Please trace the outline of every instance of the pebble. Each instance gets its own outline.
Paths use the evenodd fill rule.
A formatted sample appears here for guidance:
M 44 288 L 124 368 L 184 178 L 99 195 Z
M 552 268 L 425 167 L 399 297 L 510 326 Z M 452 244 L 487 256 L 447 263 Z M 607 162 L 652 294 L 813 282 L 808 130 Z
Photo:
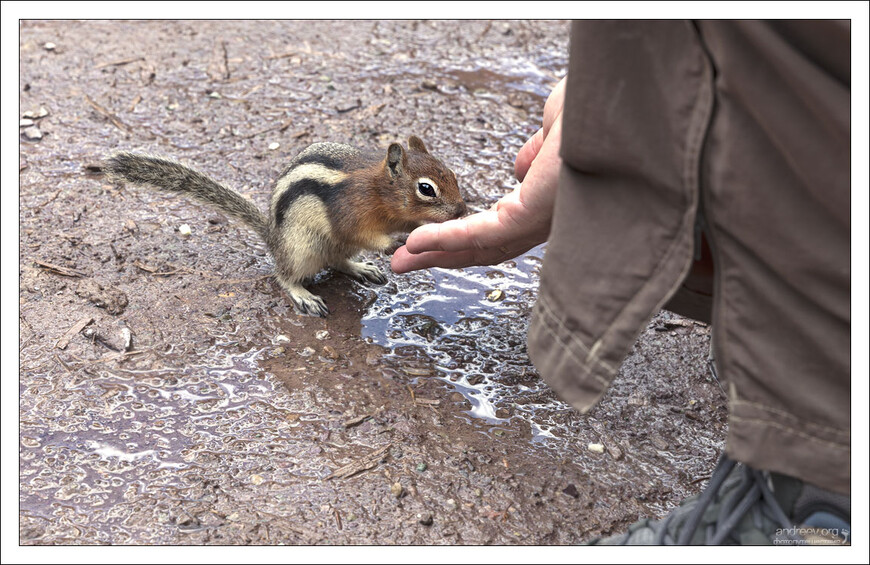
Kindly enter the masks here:
M 451 498 L 452 499 L 447 499 L 445 503 L 448 509 L 452 511 L 457 509 L 458 508 L 458 504 L 455 500 Z
M 394 482 L 391 487 L 391 492 L 394 497 L 398 499 L 404 494 L 404 489 L 399 482 Z
M 339 354 L 334 347 L 329 345 L 323 346 L 322 355 L 327 358 L 332 360 L 336 360 L 339 358 Z
M 588 450 L 595 453 L 603 453 L 605 449 L 603 445 L 599 443 L 589 443 L 587 447 Z
M 427 512 L 417 514 L 418 522 L 422 525 L 427 526 L 431 526 L 433 522 L 433 517 L 432 513 L 428 512 Z
M 49 112 L 45 107 L 41 106 L 38 111 L 34 111 L 30 110 L 23 113 L 21 117 L 31 119 L 41 118 L 47 116 Z
M 380 362 L 382 356 L 379 352 L 375 351 L 371 351 L 366 354 L 366 358 L 365 360 L 366 364 L 371 366 L 376 365 Z
M 330 336 L 329 332 L 326 330 L 320 330 L 315 333 L 315 335 L 316 339 L 321 340 L 325 340 L 329 338 Z
M 279 343 L 282 342 L 289 342 L 290 338 L 285 335 L 281 334 L 276 336 L 274 341 Z
M 27 139 L 36 140 L 42 139 L 43 135 L 41 131 L 35 126 L 30 126 L 22 132 Z
M 221 97 L 220 93 L 219 93 L 215 91 L 211 91 L 213 92 L 209 92 L 208 96 L 213 99 L 220 99 Z
M 255 474 L 250 477 L 251 481 L 254 485 L 258 485 L 262 484 L 265 480 L 262 476 L 258 474 Z
M 426 471 L 428 467 L 426 463 L 421 462 L 416 466 L 416 470 L 419 472 L 424 472 Z
M 662 437 L 657 435 L 653 435 L 650 439 L 651 443 L 659 450 L 666 451 L 669 446 L 668 442 Z
M 43 46 L 45 50 L 52 51 L 56 49 L 56 44 L 52 42 L 46 42 Z
M 493 290 L 487 294 L 487 301 L 494 302 L 505 299 L 505 293 L 502 291 L 497 289 Z
M 184 237 L 189 237 L 192 233 L 191 227 L 187 224 L 183 224 L 179 226 L 178 230 L 180 235 Z
M 35 123 L 32 119 L 28 118 L 24 118 L 19 120 L 19 127 L 27 127 L 31 126 Z
M 622 459 L 624 455 L 622 449 L 616 445 L 609 442 L 606 447 L 608 452 L 614 460 L 618 461 Z
M 279 147 L 280 149 L 280 143 L 276 142 L 273 142 L 269 144 L 268 149 L 273 151 L 278 149 Z
M 240 519 L 240 515 L 236 512 L 233 512 L 233 513 L 225 517 L 229 521 L 236 521 Z
M 303 357 L 309 357 L 315 354 L 316 353 L 314 349 L 310 347 L 306 347 L 300 351 L 299 355 Z

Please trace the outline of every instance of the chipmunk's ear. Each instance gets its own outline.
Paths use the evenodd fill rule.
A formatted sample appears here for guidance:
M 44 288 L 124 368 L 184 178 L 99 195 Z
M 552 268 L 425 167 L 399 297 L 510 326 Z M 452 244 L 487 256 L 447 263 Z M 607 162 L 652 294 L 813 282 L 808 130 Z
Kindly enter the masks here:
M 400 143 L 391 143 L 387 151 L 387 157 L 386 161 L 391 176 L 395 178 L 402 174 L 406 165 L 406 156 L 405 151 Z
M 414 151 L 428 154 L 429 153 L 423 141 L 418 137 L 413 135 L 408 138 L 408 145 L 410 149 Z

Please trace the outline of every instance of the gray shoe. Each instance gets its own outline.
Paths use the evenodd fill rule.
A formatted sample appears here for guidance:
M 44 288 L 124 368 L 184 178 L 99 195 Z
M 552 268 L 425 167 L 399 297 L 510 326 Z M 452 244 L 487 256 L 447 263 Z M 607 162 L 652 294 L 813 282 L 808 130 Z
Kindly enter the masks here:
M 754 470 L 723 455 L 706 488 L 701 494 L 686 499 L 664 519 L 655 521 L 646 519 L 631 525 L 626 533 L 607 538 L 598 538 L 587 543 L 594 545 L 808 545 L 812 544 L 843 545 L 850 543 L 850 528 L 851 510 L 850 497 L 830 492 L 782 475 Z

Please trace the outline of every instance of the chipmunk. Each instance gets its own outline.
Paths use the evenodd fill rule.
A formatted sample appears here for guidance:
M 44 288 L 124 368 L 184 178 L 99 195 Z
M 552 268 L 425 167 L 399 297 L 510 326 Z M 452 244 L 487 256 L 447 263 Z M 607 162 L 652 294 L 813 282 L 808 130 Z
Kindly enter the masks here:
M 461 197 L 455 173 L 430 154 L 420 137 L 410 136 L 407 151 L 398 143 L 390 144 L 386 153 L 363 151 L 345 144 L 317 143 L 309 146 L 296 156 L 283 171 L 274 187 L 267 216 L 241 194 L 184 165 L 170 159 L 121 151 L 108 156 L 103 168 L 110 179 L 182 194 L 212 205 L 243 222 L 262 237 L 274 258 L 276 279 L 300 312 L 309 315 L 326 316 L 329 311 L 323 300 L 303 287 L 303 283 L 328 266 L 359 280 L 383 285 L 386 276 L 375 266 L 350 260 L 362 250 L 385 251 L 393 242 L 392 234 L 410 231 L 425 223 L 440 222 L 460 217 L 466 213 L 466 204 Z

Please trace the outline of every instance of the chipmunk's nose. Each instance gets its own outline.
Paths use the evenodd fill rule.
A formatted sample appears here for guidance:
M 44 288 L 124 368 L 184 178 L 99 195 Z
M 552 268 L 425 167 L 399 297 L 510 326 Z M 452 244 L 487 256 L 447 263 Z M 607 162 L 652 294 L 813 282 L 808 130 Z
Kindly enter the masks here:
M 464 201 L 460 201 L 454 208 L 454 218 L 459 218 L 465 215 L 467 211 L 467 206 Z

